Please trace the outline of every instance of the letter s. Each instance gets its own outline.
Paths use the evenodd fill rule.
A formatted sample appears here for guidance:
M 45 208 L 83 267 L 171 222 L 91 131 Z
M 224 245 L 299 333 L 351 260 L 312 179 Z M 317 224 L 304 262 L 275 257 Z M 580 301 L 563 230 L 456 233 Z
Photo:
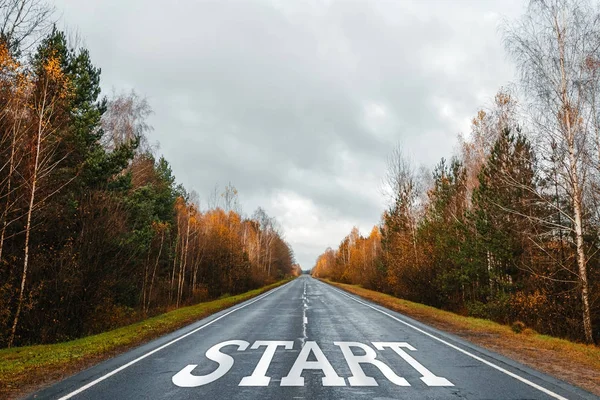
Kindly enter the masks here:
M 191 375 L 192 370 L 198 366 L 196 365 L 188 365 L 172 377 L 172 382 L 179 387 L 196 387 L 208 384 L 222 377 L 230 370 L 234 363 L 234 359 L 229 355 L 219 351 L 224 347 L 234 345 L 238 347 L 237 351 L 244 351 L 249 346 L 248 342 L 241 340 L 232 340 L 213 345 L 206 353 L 206 357 L 210 360 L 217 362 L 219 366 L 216 370 L 209 374 L 200 376 Z

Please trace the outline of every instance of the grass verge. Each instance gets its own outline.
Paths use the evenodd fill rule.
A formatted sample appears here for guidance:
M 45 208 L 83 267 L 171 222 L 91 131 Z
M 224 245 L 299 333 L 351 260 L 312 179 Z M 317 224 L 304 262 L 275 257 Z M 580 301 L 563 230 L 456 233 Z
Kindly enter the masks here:
M 327 283 L 390 309 L 401 313 L 439 329 L 456 335 L 467 340 L 567 382 L 600 396 L 600 347 L 571 342 L 566 340 L 539 334 L 529 329 L 517 334 L 508 326 L 483 319 L 462 316 L 425 305 L 408 301 L 357 286 L 322 280 Z
M 0 350 L 0 398 L 17 398 L 79 371 L 134 347 L 164 335 L 217 312 L 257 296 L 289 281 L 288 279 L 252 291 L 174 310 L 137 323 L 102 333 L 63 343 L 27 346 Z

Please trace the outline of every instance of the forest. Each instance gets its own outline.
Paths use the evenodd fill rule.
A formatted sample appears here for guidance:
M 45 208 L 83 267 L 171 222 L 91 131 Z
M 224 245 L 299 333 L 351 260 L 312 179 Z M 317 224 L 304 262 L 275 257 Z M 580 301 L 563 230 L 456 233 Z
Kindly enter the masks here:
M 511 324 L 519 322 L 538 332 L 588 343 L 600 340 L 600 25 L 598 2 L 532 0 L 522 18 L 505 24 L 502 33 L 508 54 L 517 65 L 518 83 L 502 88 L 491 103 L 476 114 L 467 135 L 458 137 L 458 146 L 449 159 L 442 159 L 431 172 L 417 166 L 400 144 L 389 157 L 387 174 L 384 180 L 390 200 L 380 222 L 365 238 L 355 227 L 336 249 L 328 248 L 317 260 L 312 272 L 313 276 L 359 285 L 399 297 L 468 315 Z
M 147 101 L 132 91 L 106 97 L 101 94 L 101 69 L 93 64 L 90 52 L 51 23 L 52 7 L 40 0 L 2 0 L 0 28 L 0 347 L 57 342 L 81 337 L 130 323 L 179 307 L 259 287 L 299 272 L 293 253 L 276 220 L 259 207 L 250 218 L 243 215 L 235 187 L 229 184 L 211 194 L 206 208 L 200 208 L 199 196 L 178 184 L 167 160 L 157 154 L 150 144 L 148 118 L 152 111 Z

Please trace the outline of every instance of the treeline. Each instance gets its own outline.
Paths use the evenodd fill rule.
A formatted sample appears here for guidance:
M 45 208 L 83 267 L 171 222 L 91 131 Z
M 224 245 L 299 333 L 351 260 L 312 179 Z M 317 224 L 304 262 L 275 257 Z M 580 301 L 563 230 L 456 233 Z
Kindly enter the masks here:
M 357 284 L 412 300 L 474 316 L 488 318 L 505 323 L 520 321 L 539 332 L 592 343 L 600 337 L 600 95 L 600 30 L 598 9 L 585 2 L 533 0 L 522 20 L 507 27 L 505 38 L 509 50 L 518 63 L 524 101 L 519 103 L 514 92 L 502 89 L 490 108 L 474 117 L 469 138 L 459 138 L 460 148 L 450 161 L 443 159 L 430 174 L 418 173 L 401 151 L 397 149 L 390 158 L 387 181 L 391 194 L 390 207 L 383 213 L 381 225 L 375 228 L 368 238 L 361 237 L 356 229 L 344 239 L 337 250 L 329 249 L 317 259 L 312 275 Z
M 88 50 L 71 47 L 64 33 L 54 28 L 39 40 L 30 52 L 21 51 L 22 36 L 15 36 L 26 23 L 38 23 L 40 9 L 24 8 L 33 14 L 16 29 L 2 28 L 0 44 L 0 347 L 67 340 L 102 331 L 173 308 L 228 294 L 239 293 L 299 272 L 291 248 L 285 241 L 276 221 L 259 208 L 250 219 L 240 214 L 235 187 L 228 185 L 221 196 L 214 195 L 210 209 L 200 209 L 196 196 L 177 184 L 167 160 L 154 155 L 146 137 L 149 105 L 133 93 L 107 99 L 100 96 L 100 69 L 93 65 Z M 40 1 L 14 0 L 10 4 L 41 5 Z M 17 12 L 3 7 L 2 12 Z

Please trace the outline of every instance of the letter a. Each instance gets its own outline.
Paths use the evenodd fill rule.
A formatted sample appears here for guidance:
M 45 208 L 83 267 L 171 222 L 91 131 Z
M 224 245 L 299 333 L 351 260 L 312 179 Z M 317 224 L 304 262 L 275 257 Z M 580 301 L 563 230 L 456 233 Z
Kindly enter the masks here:
M 303 371 L 307 369 L 316 370 L 322 370 L 325 375 L 322 379 L 323 386 L 345 386 L 345 382 L 343 378 L 339 377 L 315 341 L 307 341 L 305 345 L 300 352 L 288 375 L 281 380 L 281 386 L 304 386 L 304 379 L 301 375 Z M 311 350 L 318 361 L 308 361 L 308 357 L 309 357 Z

